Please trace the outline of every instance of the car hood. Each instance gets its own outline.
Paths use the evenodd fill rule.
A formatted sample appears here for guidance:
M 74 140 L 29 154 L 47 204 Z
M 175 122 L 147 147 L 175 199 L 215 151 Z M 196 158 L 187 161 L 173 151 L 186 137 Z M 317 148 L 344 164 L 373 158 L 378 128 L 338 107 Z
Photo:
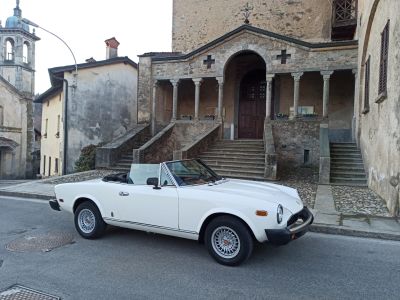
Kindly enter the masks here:
M 276 204 L 280 204 L 290 212 L 295 213 L 303 209 L 304 205 L 299 196 L 296 189 L 280 185 L 269 183 L 235 179 L 229 179 L 220 181 L 215 184 L 197 186 L 193 187 L 194 189 L 205 190 L 212 192 L 221 193 L 225 195 L 230 195 L 234 198 L 240 197 L 253 199 L 261 201 L 271 202 Z

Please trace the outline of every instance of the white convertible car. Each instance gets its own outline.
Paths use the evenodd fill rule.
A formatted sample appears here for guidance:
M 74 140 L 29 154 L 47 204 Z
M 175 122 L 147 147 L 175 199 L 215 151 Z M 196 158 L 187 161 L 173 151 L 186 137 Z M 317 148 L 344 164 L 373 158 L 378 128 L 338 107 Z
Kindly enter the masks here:
M 166 162 L 159 164 L 133 164 L 129 173 L 113 175 L 101 179 L 77 183 L 60 184 L 55 187 L 56 200 L 50 200 L 50 206 L 56 210 L 64 210 L 73 213 L 76 229 L 82 237 L 90 239 L 100 237 L 105 231 L 107 224 L 122 227 L 191 239 L 204 242 L 210 254 L 217 262 L 227 265 L 238 265 L 250 257 L 255 241 L 283 245 L 303 235 L 313 221 L 313 215 L 303 204 L 296 190 L 288 187 L 269 183 L 223 178 L 219 176 L 199 159 Z

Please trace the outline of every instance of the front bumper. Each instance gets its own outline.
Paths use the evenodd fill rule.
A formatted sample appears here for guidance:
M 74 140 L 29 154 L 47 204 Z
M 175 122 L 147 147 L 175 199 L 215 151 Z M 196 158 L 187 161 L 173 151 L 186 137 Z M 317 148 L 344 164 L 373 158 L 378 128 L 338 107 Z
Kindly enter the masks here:
M 287 228 L 281 229 L 266 229 L 265 231 L 269 242 L 275 245 L 284 245 L 300 237 L 305 234 L 308 230 L 310 225 L 313 223 L 314 217 L 308 208 L 304 207 L 301 211 L 295 214 L 289 219 Z M 295 223 L 299 220 L 304 221 L 301 224 Z
M 61 211 L 60 205 L 59 204 L 57 200 L 51 200 L 50 199 L 49 204 L 52 209 L 57 211 Z

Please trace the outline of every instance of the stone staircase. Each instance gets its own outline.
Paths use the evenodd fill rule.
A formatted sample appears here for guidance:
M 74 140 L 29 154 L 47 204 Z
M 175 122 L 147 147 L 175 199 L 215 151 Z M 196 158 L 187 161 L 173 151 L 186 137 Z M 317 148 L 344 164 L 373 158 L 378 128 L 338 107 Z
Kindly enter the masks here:
M 367 180 L 361 153 L 360 151 L 354 143 L 330 143 L 331 164 L 330 181 L 332 185 L 367 186 Z
M 216 142 L 207 152 L 203 152 L 199 157 L 208 165 L 220 175 L 225 177 L 246 179 L 253 180 L 265 180 L 264 175 L 265 157 L 264 142 L 261 140 L 222 140 Z
M 142 143 L 137 143 L 133 148 L 128 151 L 121 154 L 121 157 L 119 161 L 113 166 L 108 168 L 108 169 L 121 171 L 122 172 L 129 172 L 133 161 L 133 154 L 132 150 L 134 149 L 138 149 L 139 148 L 152 138 L 152 136 L 151 135 L 147 135 L 144 139 Z

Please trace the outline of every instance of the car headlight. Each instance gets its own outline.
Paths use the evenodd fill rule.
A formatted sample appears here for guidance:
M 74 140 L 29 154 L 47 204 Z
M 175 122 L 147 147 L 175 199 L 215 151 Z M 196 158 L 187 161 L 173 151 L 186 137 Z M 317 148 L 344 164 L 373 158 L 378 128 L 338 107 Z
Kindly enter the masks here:
M 283 217 L 283 209 L 282 205 L 279 204 L 277 210 L 277 221 L 279 225 L 282 221 Z

